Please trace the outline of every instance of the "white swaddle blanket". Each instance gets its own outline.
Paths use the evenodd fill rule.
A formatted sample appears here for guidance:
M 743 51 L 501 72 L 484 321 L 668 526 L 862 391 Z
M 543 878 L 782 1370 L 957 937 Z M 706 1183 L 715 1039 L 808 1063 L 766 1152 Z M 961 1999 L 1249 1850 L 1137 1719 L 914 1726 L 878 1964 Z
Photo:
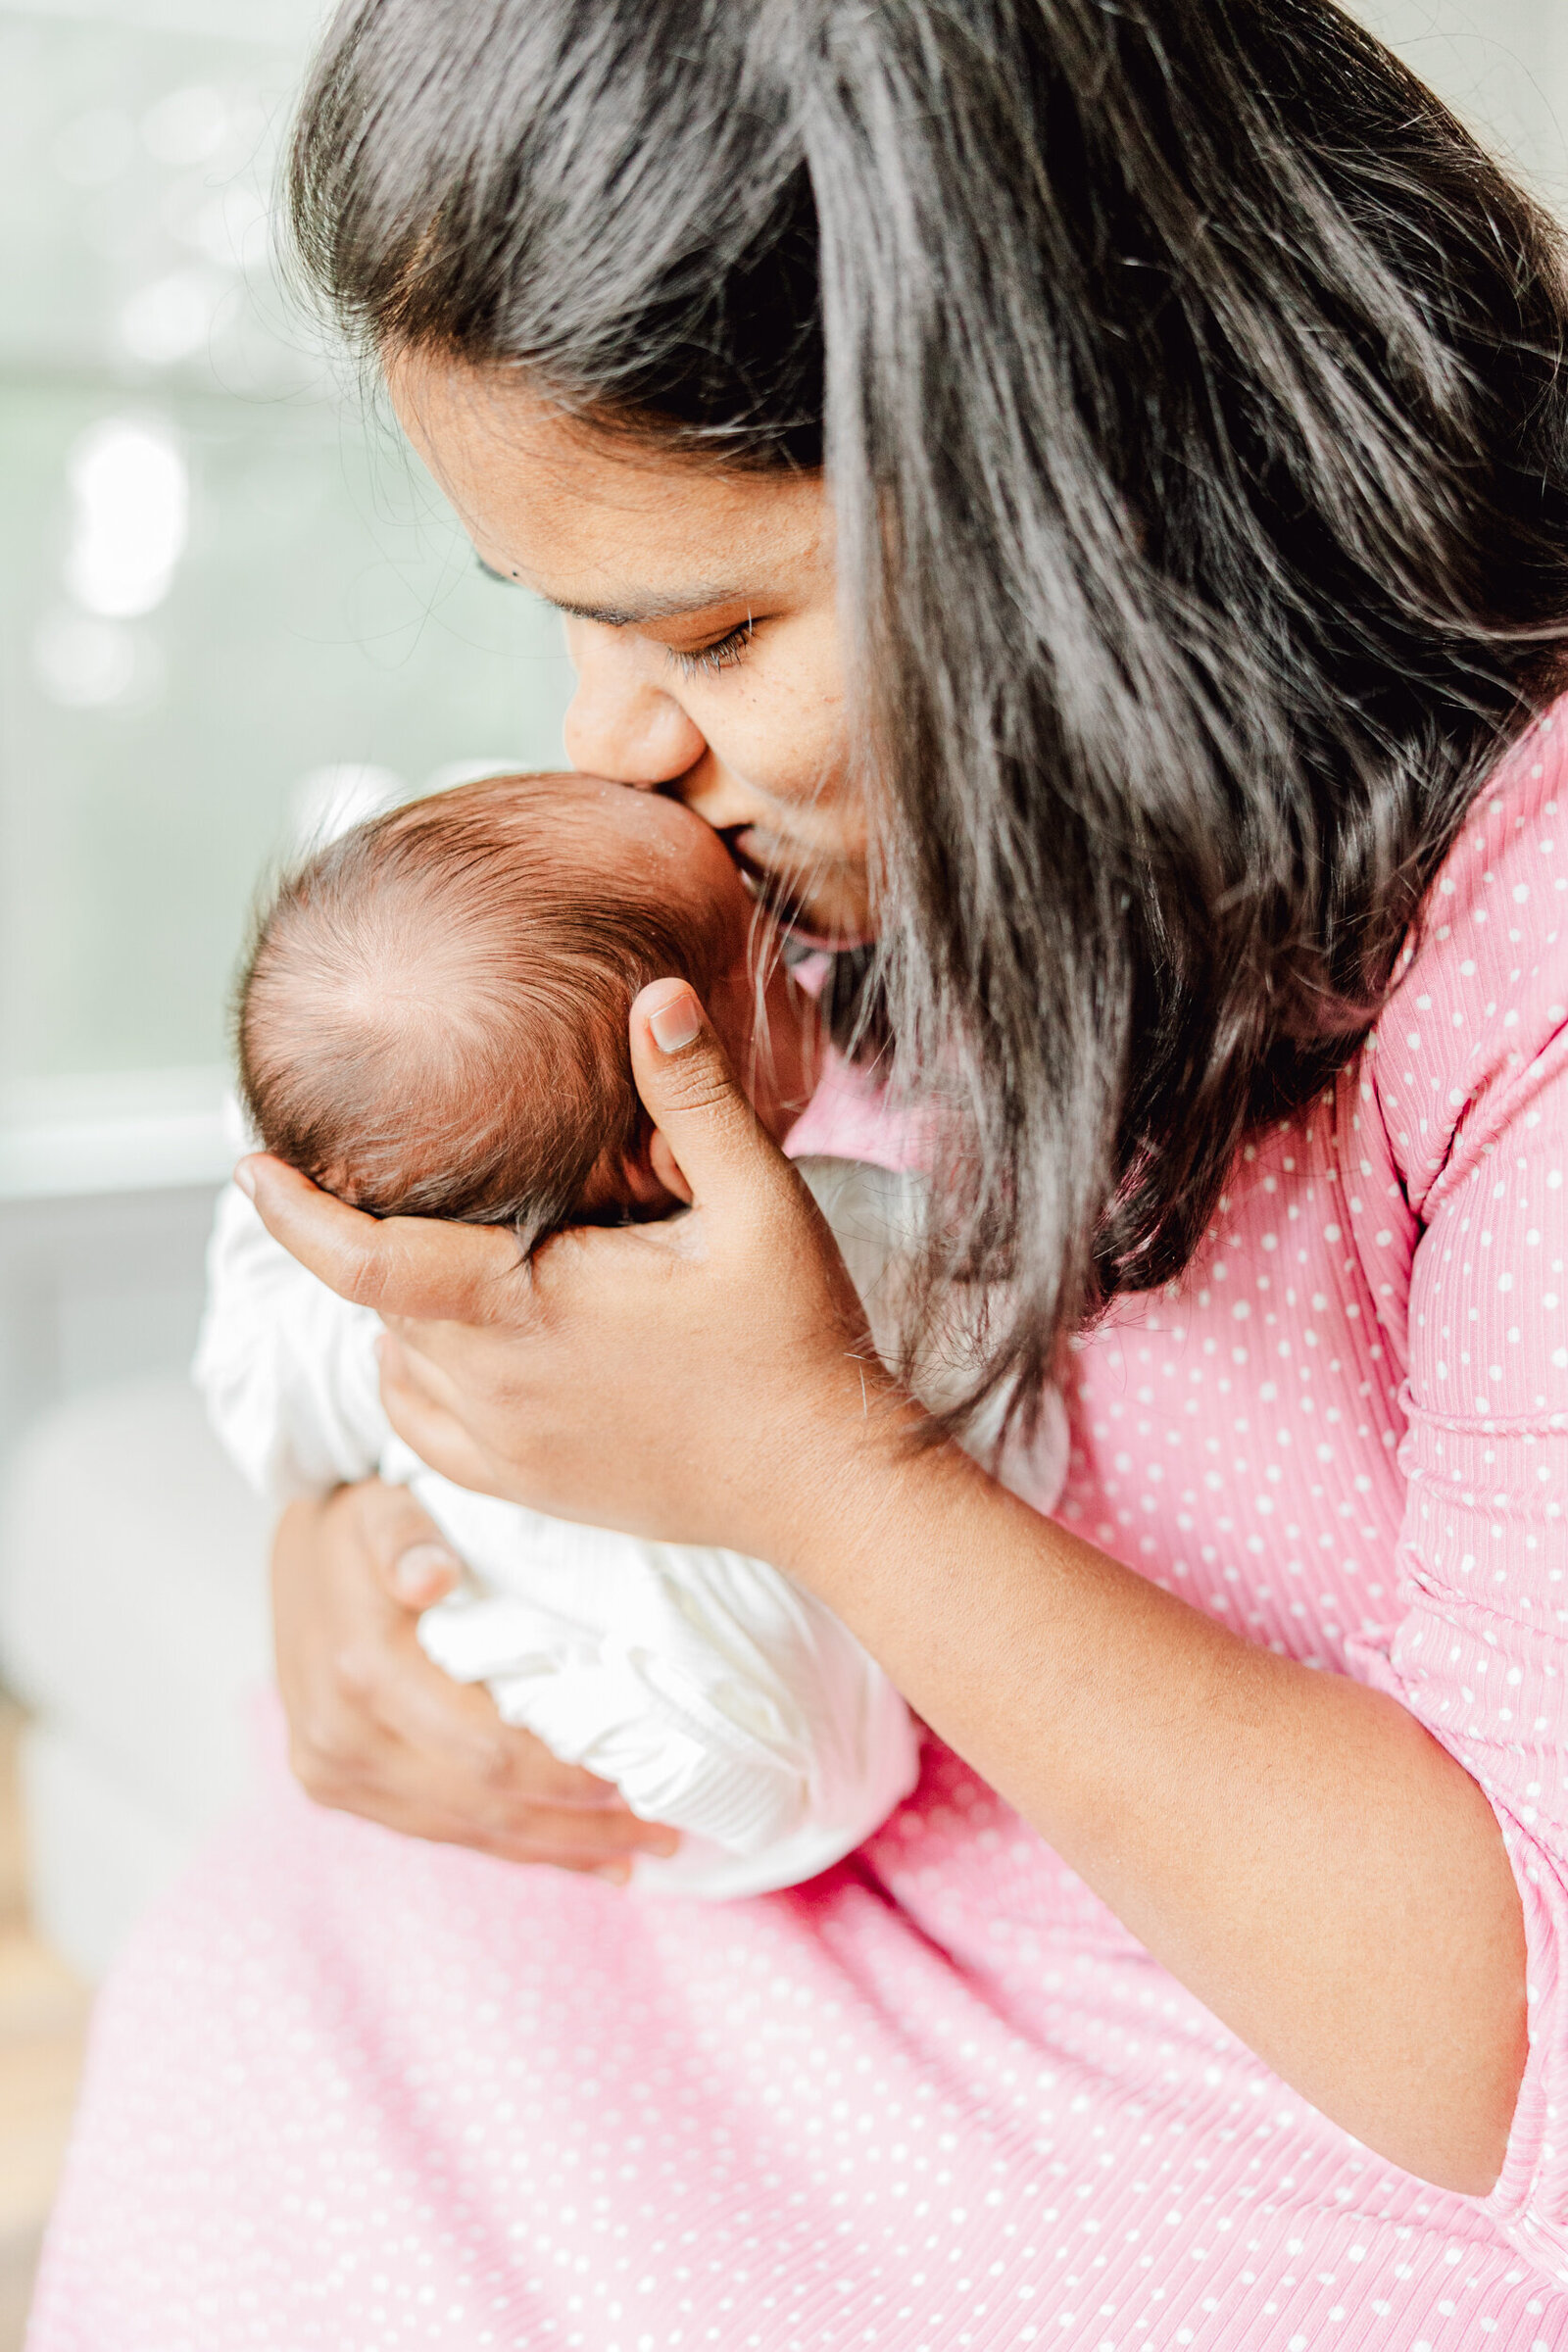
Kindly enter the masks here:
M 418 1636 L 431 1658 L 459 1681 L 486 1683 L 505 1721 L 531 1730 L 559 1756 L 615 1783 L 634 1812 L 683 1831 L 673 1858 L 638 1857 L 637 1885 L 716 1899 L 760 1892 L 814 1877 L 864 1839 L 915 1784 L 917 1730 L 886 1676 L 827 1606 L 767 1564 L 722 1549 L 662 1544 L 552 1517 L 456 1486 L 430 1470 L 392 1433 L 379 1397 L 376 1315 L 339 1299 L 272 1241 L 250 1202 L 232 1187 L 221 1196 L 209 1257 L 210 1295 L 194 1370 L 217 1433 L 251 1483 L 279 1503 L 372 1475 L 407 1485 L 467 1567 L 464 1587 L 421 1616 Z M 799 1165 L 833 1229 L 877 1336 L 919 1203 L 915 1181 L 857 1162 L 804 1159 Z M 1065 1465 L 1065 1416 L 1052 1394 L 1033 1446 L 1003 1461 L 1004 1482 L 1040 1510 L 1054 1504 Z

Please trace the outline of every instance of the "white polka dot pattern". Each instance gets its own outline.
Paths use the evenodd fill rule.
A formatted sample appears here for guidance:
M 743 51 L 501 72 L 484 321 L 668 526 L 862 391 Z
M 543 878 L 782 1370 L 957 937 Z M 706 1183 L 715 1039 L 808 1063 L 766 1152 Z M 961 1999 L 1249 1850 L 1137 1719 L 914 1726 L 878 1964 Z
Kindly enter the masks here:
M 1528 1910 L 1533 2049 L 1503 2180 L 1486 2206 L 1423 2187 L 1313 2114 L 1160 1970 L 1070 1872 L 946 1750 L 932 1743 L 921 1788 L 859 1855 L 808 1887 L 712 1912 L 416 1845 L 305 1804 L 276 1766 L 258 1801 L 145 1928 L 103 1997 L 83 2112 L 40 2288 L 31 2352 L 397 2352 L 402 2348 L 589 2347 L 594 2352 L 1060 2347 L 1062 2352 L 1549 2351 L 1568 2342 L 1568 2032 L 1556 1957 L 1568 1926 L 1562 1689 L 1568 1670 L 1568 971 L 1567 719 L 1537 731 L 1477 808 L 1433 899 L 1425 937 L 1374 1040 L 1330 1094 L 1243 1155 L 1198 1261 L 1175 1290 L 1127 1304 L 1077 1352 L 1067 1521 L 1254 1642 L 1395 1690 L 1483 1782 L 1501 1820 Z

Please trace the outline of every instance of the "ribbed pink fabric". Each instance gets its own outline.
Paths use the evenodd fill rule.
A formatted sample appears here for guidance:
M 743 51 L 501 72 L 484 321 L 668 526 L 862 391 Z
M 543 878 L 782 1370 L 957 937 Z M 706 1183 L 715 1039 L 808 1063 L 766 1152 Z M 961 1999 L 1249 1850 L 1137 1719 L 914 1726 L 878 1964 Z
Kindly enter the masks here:
M 1558 1960 L 1568 1923 L 1564 1690 L 1568 1667 L 1568 715 L 1536 731 L 1480 804 L 1434 898 L 1426 939 L 1374 1041 L 1328 1096 L 1247 1151 L 1198 1261 L 1175 1291 L 1130 1304 L 1079 1351 L 1068 1522 L 1256 1642 L 1394 1690 L 1483 1782 L 1502 1823 L 1529 1918 L 1532 2051 L 1503 2180 L 1485 2205 L 1434 2191 L 1371 2155 L 1295 2097 L 1150 1959 L 1073 1875 L 945 1749 L 932 1745 L 922 1788 L 857 1858 L 803 1890 L 712 1911 L 498 1865 L 312 1810 L 280 1773 L 139 1935 L 103 1997 L 78 2131 L 43 2271 L 31 2352 L 390 2352 L 401 2347 L 591 2347 L 593 2352 L 1060 2347 L 1062 2352 L 1554 2351 L 1568 2342 L 1568 2027 Z M 825 1105 L 808 1140 L 833 1148 Z

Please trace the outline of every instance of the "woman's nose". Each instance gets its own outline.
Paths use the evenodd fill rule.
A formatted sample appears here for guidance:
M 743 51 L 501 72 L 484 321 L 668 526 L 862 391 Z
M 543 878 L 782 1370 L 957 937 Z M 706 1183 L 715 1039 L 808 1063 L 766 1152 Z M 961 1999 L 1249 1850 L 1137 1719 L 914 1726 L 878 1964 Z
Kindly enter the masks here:
M 564 722 L 567 756 L 577 769 L 632 785 L 661 785 L 685 774 L 706 750 L 706 740 L 679 704 L 641 668 L 638 657 L 646 649 L 596 626 L 568 630 L 568 641 L 579 683 Z M 584 641 L 604 637 L 608 645 Z

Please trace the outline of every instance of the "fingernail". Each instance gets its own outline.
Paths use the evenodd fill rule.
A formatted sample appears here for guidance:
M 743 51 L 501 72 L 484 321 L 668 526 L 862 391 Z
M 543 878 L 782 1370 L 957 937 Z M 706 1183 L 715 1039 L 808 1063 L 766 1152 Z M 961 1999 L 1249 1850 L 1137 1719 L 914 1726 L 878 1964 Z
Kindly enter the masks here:
M 696 1039 L 701 1029 L 701 1015 L 695 997 L 684 989 L 675 999 L 650 1015 L 649 1026 L 657 1044 L 667 1054 L 684 1049 Z
M 395 1593 L 403 1600 L 415 1602 L 431 1593 L 437 1586 L 443 1588 L 459 1573 L 460 1565 L 454 1554 L 439 1544 L 423 1541 L 411 1546 L 399 1555 L 392 1568 L 391 1579 Z
M 233 1182 L 247 1198 L 255 1200 L 256 1185 L 252 1163 L 248 1158 L 240 1161 L 233 1170 Z
M 631 1865 L 623 1861 L 597 1866 L 593 1874 L 598 1879 L 608 1884 L 623 1887 L 629 1881 L 631 1874 Z
M 681 1836 L 677 1831 L 662 1829 L 639 1839 L 639 1850 L 661 1858 L 670 1858 L 678 1851 L 681 1843 Z

